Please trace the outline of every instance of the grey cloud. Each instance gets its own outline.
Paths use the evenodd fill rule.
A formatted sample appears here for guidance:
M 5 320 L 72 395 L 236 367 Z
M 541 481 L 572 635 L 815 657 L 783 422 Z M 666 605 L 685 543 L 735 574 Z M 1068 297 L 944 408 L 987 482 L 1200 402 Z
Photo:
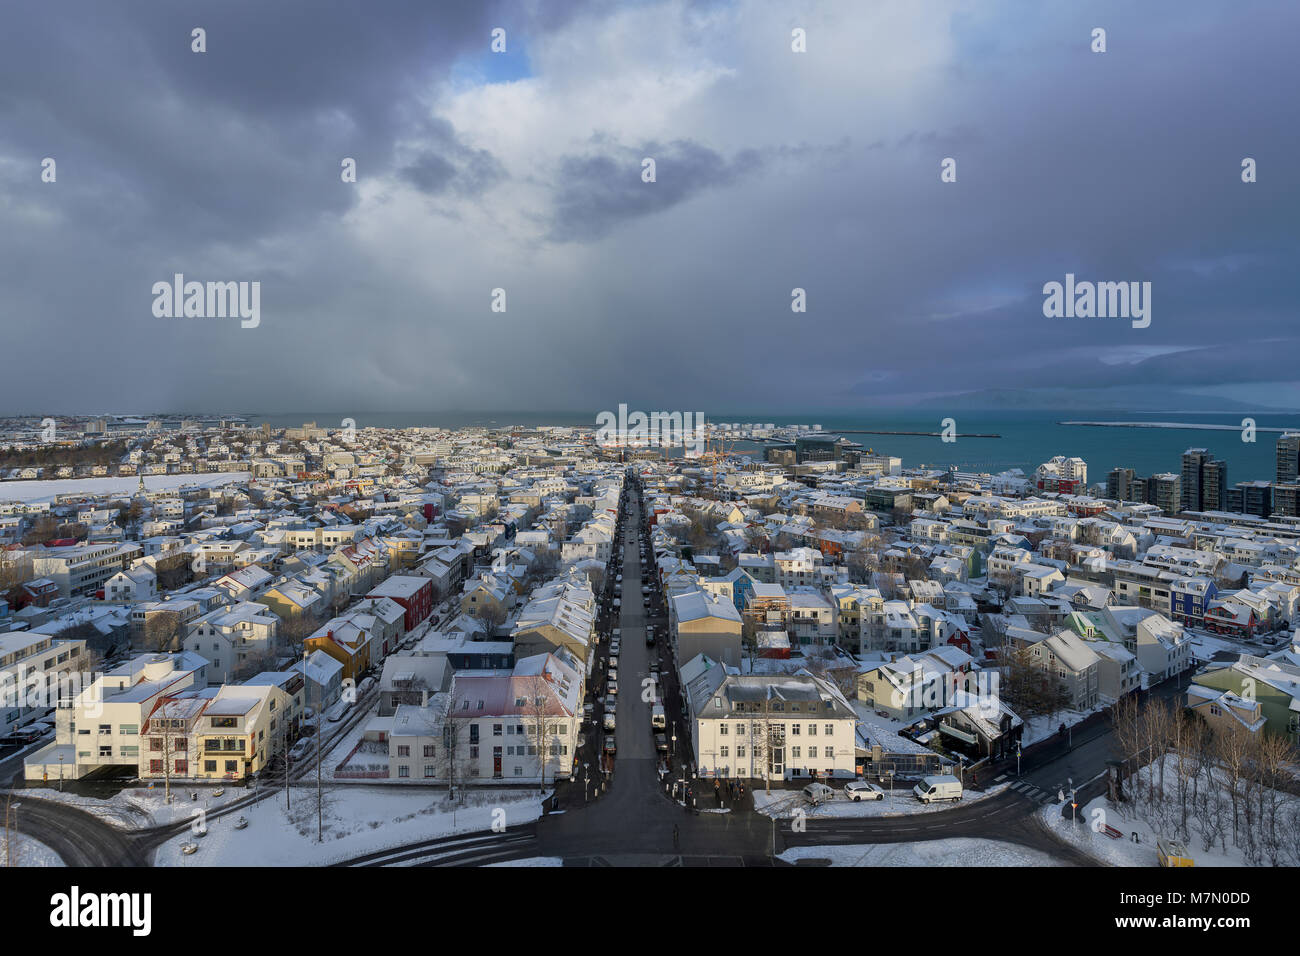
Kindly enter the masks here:
M 711 149 L 695 142 L 680 140 L 664 145 L 649 143 L 641 150 L 622 148 L 603 154 L 563 157 L 559 164 L 550 237 L 556 241 L 589 241 L 603 237 L 620 224 L 669 209 L 706 190 L 730 185 L 762 164 L 758 152 L 746 149 L 730 161 Z M 656 161 L 656 181 L 648 184 L 642 180 L 643 160 L 648 157 Z

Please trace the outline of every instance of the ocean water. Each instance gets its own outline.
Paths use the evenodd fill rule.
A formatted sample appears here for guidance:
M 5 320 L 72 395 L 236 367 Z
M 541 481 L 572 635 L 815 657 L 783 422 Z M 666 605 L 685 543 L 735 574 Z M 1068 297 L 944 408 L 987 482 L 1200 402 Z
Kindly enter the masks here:
M 1181 471 L 1181 455 L 1187 448 L 1204 447 L 1227 463 L 1229 484 L 1249 480 L 1273 480 L 1275 473 L 1275 446 L 1278 433 L 1258 431 L 1255 443 L 1243 442 L 1240 429 L 1243 413 L 1172 412 L 1133 413 L 1069 410 L 972 410 L 954 415 L 957 433 L 995 433 L 1000 438 L 961 438 L 947 444 L 938 437 L 860 434 L 845 436 L 877 453 L 900 457 L 907 466 L 957 467 L 963 470 L 997 472 L 1018 466 L 1028 472 L 1055 455 L 1077 456 L 1088 462 L 1090 483 L 1102 484 L 1113 467 L 1133 467 L 1139 476 Z M 432 411 L 390 413 L 298 413 L 250 418 L 255 423 L 268 422 L 275 427 L 290 427 L 314 420 L 319 427 L 338 428 L 344 418 L 353 418 L 358 428 L 433 426 L 450 428 L 555 425 L 595 426 L 595 412 L 499 412 Z M 713 415 L 704 410 L 710 421 L 820 425 L 828 432 L 855 430 L 940 432 L 942 414 L 929 411 L 893 411 L 838 413 L 816 412 L 774 414 L 770 411 Z M 1233 426 L 1233 431 L 1180 429 L 1065 426 L 1062 421 L 1159 421 Z M 1252 415 L 1257 428 L 1300 428 L 1300 417 L 1262 413 Z M 761 455 L 761 445 L 737 442 L 731 449 L 737 453 Z

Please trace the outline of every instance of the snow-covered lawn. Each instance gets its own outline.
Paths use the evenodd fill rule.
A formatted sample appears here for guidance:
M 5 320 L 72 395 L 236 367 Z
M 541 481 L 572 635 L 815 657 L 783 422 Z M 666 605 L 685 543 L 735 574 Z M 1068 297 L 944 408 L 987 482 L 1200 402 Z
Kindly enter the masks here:
M 1073 727 L 1089 716 L 1104 709 L 1105 705 L 1100 704 L 1096 707 L 1083 711 L 1070 709 L 1059 711 L 1054 715 L 1042 715 L 1025 719 L 1022 746 L 1025 747 L 1058 734 L 1060 725 L 1064 723 L 1067 727 Z
M 199 838 L 189 834 L 170 840 L 155 853 L 155 866 L 276 866 L 329 864 L 370 852 L 421 840 L 490 829 L 495 821 L 511 827 L 538 818 L 544 797 L 535 790 L 488 790 L 467 793 L 465 806 L 450 807 L 444 791 L 421 788 L 404 790 L 389 787 L 331 786 L 325 793 L 322 842 L 317 842 L 317 811 L 314 788 L 294 787 L 290 795 L 291 809 L 287 811 L 282 793 L 245 810 L 209 822 L 207 833 Z M 188 841 L 198 844 L 198 851 L 186 857 L 180 846 Z M 248 821 L 245 830 L 234 829 L 240 816 Z M 505 815 L 493 817 L 498 807 Z
M 1063 865 L 1047 854 L 1013 844 L 995 840 L 953 838 L 940 841 L 888 844 L 832 846 L 805 846 L 790 848 L 780 855 L 780 859 L 793 863 L 801 859 L 829 859 L 832 866 L 911 867 L 995 867 L 1058 866 Z
M 51 848 L 32 838 L 20 833 L 12 832 L 6 837 L 4 831 L 0 829 L 0 866 L 9 865 L 27 867 L 65 867 L 63 861 Z
M 563 867 L 563 858 L 557 857 L 533 857 L 517 860 L 485 864 L 488 867 L 514 867 L 518 868 L 545 867 Z
M 232 801 L 249 795 L 250 791 L 242 787 L 226 787 L 222 795 L 214 797 L 212 787 L 187 787 L 183 784 L 173 783 L 172 788 L 173 803 L 169 806 L 165 800 L 165 789 L 161 784 L 153 788 L 143 787 L 125 789 L 107 799 L 94 798 L 52 788 L 28 788 L 22 792 L 33 797 L 58 802 L 79 808 L 108 822 L 126 828 L 146 828 L 190 819 L 195 809 L 215 810 Z M 199 799 L 191 800 L 190 793 L 197 793 Z
M 807 818 L 843 818 L 900 816 L 941 811 L 980 800 L 1003 791 L 1009 786 L 1008 781 L 983 791 L 965 791 L 960 803 L 946 802 L 923 803 L 914 796 L 909 786 L 897 786 L 891 794 L 887 789 L 883 799 L 876 801 L 849 801 L 838 790 L 831 800 L 815 807 L 811 805 L 801 791 L 781 790 L 769 794 L 762 790 L 754 790 L 755 807 L 758 812 L 779 818 L 789 817 L 795 809 L 802 809 Z
M 1166 833 L 1151 824 L 1147 807 L 1131 802 L 1113 804 L 1104 794 L 1078 810 L 1079 823 L 1061 817 L 1059 805 L 1048 805 L 1039 810 L 1040 817 L 1056 835 L 1097 859 L 1116 866 L 1154 867 L 1159 865 L 1156 845 L 1157 837 L 1166 837 Z M 1225 817 L 1223 837 L 1207 850 L 1194 822 L 1191 827 L 1193 837 L 1184 844 L 1196 867 L 1216 867 L 1249 866 L 1244 853 L 1233 840 L 1229 808 L 1220 811 Z M 1172 770 L 1163 790 L 1171 802 L 1177 799 Z M 1118 829 L 1122 835 L 1118 840 L 1099 831 L 1102 823 Z M 1131 838 L 1135 831 L 1139 837 L 1137 843 Z M 1269 865 L 1266 857 L 1261 865 Z M 1136 781 L 1130 778 L 1130 786 Z

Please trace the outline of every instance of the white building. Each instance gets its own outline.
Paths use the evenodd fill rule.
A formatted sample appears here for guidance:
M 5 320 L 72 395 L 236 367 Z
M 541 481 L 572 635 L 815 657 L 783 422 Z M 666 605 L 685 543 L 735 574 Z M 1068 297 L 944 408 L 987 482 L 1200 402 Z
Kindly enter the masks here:
M 700 654 L 682 666 L 680 676 L 687 700 L 694 749 L 701 777 L 787 780 L 813 776 L 821 778 L 856 776 L 856 714 L 836 686 L 802 670 L 792 675 L 747 675 Z

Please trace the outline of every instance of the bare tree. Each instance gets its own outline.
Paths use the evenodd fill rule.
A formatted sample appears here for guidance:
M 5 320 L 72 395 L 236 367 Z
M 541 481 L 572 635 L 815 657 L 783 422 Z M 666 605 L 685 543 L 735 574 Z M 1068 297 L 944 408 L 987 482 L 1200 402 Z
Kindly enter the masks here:
M 21 585 L 31 580 L 34 576 L 32 558 L 30 552 L 19 550 L 10 551 L 0 550 L 0 600 L 8 600 L 12 603 L 16 603 L 17 592 Z
M 560 709 L 550 681 L 543 675 L 536 675 L 525 679 L 522 686 L 527 696 L 521 712 L 525 718 L 525 729 L 530 741 L 530 751 L 535 747 L 539 770 L 539 790 L 545 790 L 548 757 L 555 757 L 558 771 L 561 746 L 559 728 L 570 720 Z
M 181 615 L 177 611 L 166 610 L 147 613 L 142 636 L 144 649 L 158 653 L 170 653 L 179 640 L 182 623 Z

